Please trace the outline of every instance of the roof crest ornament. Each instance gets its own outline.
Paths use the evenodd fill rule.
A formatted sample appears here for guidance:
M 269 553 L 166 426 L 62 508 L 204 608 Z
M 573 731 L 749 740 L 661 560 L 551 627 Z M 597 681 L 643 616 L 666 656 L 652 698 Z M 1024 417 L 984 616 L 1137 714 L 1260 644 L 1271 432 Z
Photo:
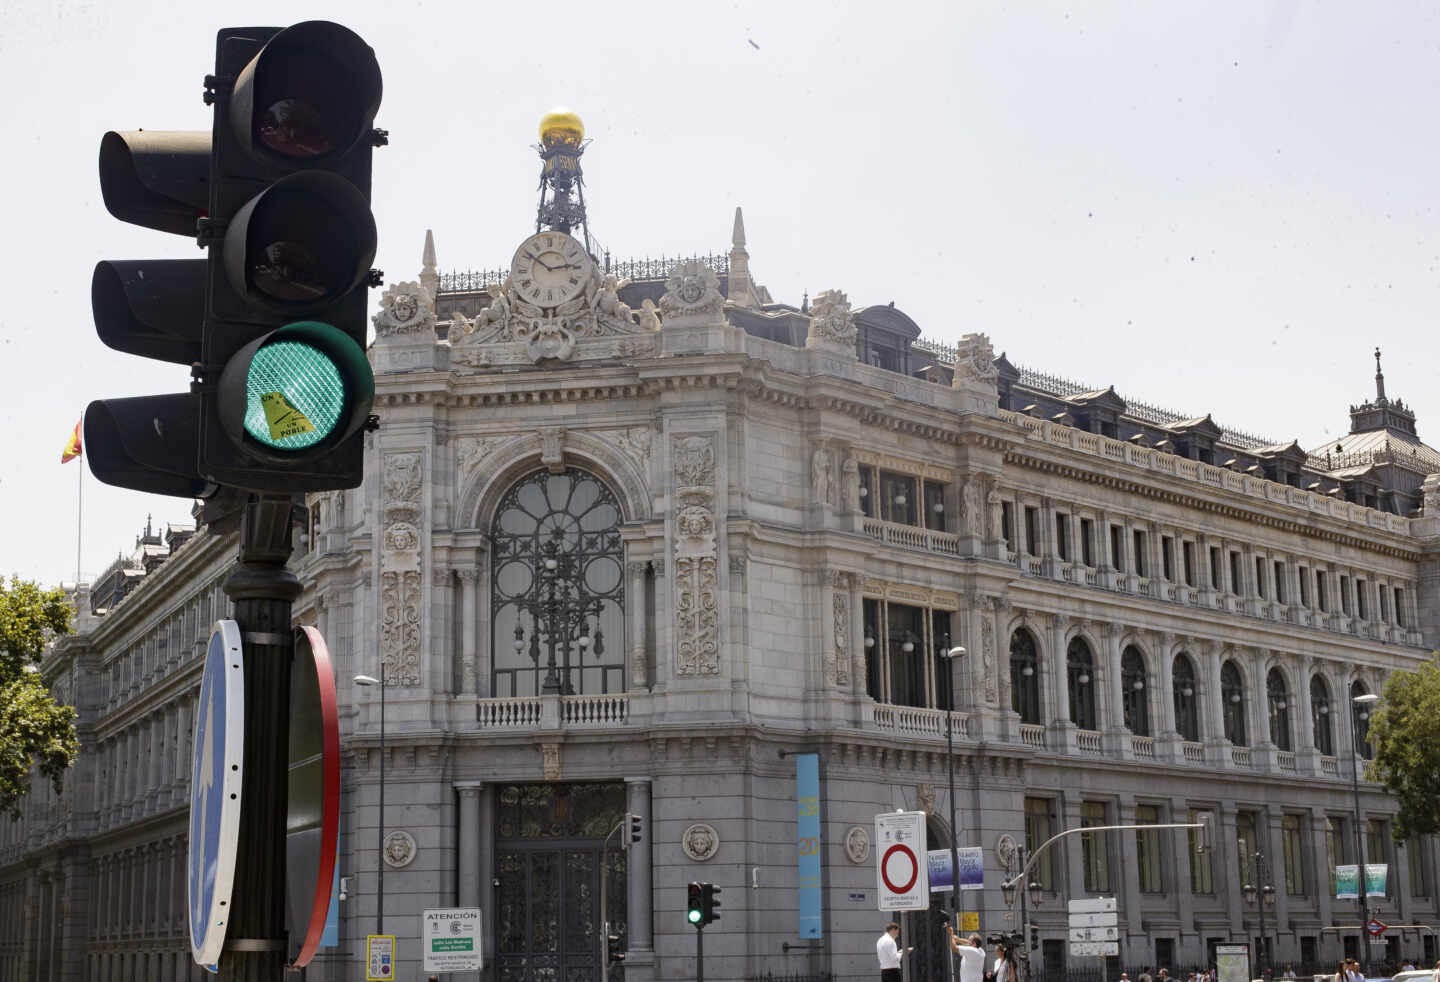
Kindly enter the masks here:
M 1377 396 L 1376 401 L 1377 405 L 1385 405 L 1387 401 L 1385 393 L 1383 372 L 1381 368 L 1381 349 L 1377 346 L 1375 350 L 1374 355 L 1376 362 L 1376 377 L 1375 375 Z

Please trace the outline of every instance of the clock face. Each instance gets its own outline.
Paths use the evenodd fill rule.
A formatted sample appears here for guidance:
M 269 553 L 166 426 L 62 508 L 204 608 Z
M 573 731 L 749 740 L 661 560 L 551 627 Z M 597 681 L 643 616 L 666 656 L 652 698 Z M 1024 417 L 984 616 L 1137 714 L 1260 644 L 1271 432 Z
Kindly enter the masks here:
M 592 260 L 581 244 L 567 234 L 553 231 L 543 231 L 525 240 L 517 250 L 512 261 L 511 278 L 513 287 L 524 300 L 541 307 L 552 308 L 579 296 L 583 291 L 592 271 Z

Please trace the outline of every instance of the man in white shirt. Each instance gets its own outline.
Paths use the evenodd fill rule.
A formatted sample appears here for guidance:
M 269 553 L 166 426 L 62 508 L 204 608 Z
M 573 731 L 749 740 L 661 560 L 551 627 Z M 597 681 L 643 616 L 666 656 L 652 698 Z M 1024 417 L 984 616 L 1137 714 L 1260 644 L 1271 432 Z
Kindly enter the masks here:
M 890 922 L 876 943 L 876 947 L 882 982 L 902 982 L 901 961 L 903 953 L 897 946 L 900 929 L 899 923 Z
M 951 952 L 960 958 L 959 982 L 983 982 L 985 952 L 982 945 L 982 939 L 977 935 L 972 935 L 963 943 L 956 939 L 952 925 L 947 922 L 946 931 Z

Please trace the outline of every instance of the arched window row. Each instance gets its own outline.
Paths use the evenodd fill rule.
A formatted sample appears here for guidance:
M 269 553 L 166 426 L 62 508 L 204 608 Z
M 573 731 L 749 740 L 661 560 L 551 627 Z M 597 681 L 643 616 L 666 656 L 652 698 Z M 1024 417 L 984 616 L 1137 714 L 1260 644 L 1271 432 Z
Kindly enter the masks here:
M 1310 724 L 1308 734 L 1299 729 L 1303 710 L 1284 670 L 1274 665 L 1264 673 L 1264 718 L 1253 721 L 1251 706 L 1253 695 L 1241 662 L 1228 657 L 1221 663 L 1218 681 L 1219 712 L 1215 718 L 1225 739 L 1236 746 L 1250 746 L 1255 737 L 1252 721 L 1278 751 L 1291 752 L 1301 748 L 1308 736 L 1321 756 L 1333 757 L 1343 738 L 1355 739 L 1358 753 L 1368 759 L 1371 751 L 1367 739 L 1370 706 L 1352 699 L 1369 691 L 1365 682 L 1356 680 L 1350 685 L 1351 719 L 1336 721 L 1330 678 L 1323 670 L 1309 674 Z M 1035 634 L 1024 625 L 1013 630 L 1010 641 L 1010 707 L 1026 724 L 1042 724 L 1059 715 L 1086 731 L 1103 728 L 1097 712 L 1097 673 L 1104 673 L 1087 641 L 1078 636 L 1067 643 L 1065 664 L 1068 702 L 1063 714 L 1055 712 L 1042 695 L 1043 658 Z M 1152 700 L 1151 692 L 1157 685 L 1151 661 L 1136 644 L 1124 644 L 1120 654 L 1118 696 L 1123 725 L 1133 736 L 1150 737 L 1169 727 L 1158 725 L 1154 713 L 1168 708 Z M 1192 654 L 1182 650 L 1169 659 L 1170 697 L 1168 721 L 1183 741 L 1200 743 L 1206 695 Z

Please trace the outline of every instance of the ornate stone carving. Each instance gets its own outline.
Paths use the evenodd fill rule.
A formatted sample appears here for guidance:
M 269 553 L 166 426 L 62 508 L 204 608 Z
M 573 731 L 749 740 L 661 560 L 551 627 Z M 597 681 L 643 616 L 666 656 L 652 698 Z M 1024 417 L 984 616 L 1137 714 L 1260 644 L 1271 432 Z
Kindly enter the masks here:
M 392 830 L 385 836 L 383 853 L 386 865 L 393 868 L 402 868 L 411 864 L 415 858 L 418 850 L 416 841 L 413 835 L 403 830 Z
M 827 505 L 831 504 L 833 493 L 832 460 L 830 451 L 823 449 L 816 449 L 812 455 L 812 480 L 816 504 Z
M 698 823 L 690 826 L 683 832 L 681 842 L 682 848 L 688 858 L 696 862 L 707 862 L 716 855 L 720 844 L 718 834 L 714 827 L 703 823 Z
M 659 309 L 667 320 L 719 315 L 723 308 L 724 299 L 719 290 L 719 282 L 717 274 L 702 262 L 692 260 L 678 264 L 667 277 Z
M 433 340 L 435 336 L 436 316 L 430 296 L 421 284 L 411 281 L 392 284 L 381 297 L 381 311 L 371 318 L 376 330 L 377 341 L 385 341 L 394 338 L 409 340 Z
M 592 435 L 609 443 L 633 460 L 641 474 L 648 473 L 650 453 L 653 441 L 654 431 L 649 425 L 593 431 Z
M 836 686 L 848 686 L 850 682 L 850 621 L 851 611 L 849 594 L 842 589 L 836 589 L 832 596 L 833 622 L 834 639 L 830 659 L 830 673 Z
M 810 321 L 805 347 L 810 348 L 827 348 L 847 351 L 854 357 L 857 330 L 850 304 L 845 294 L 838 290 L 826 290 L 817 296 L 812 304 Z
M 957 357 L 954 374 L 953 387 L 962 387 L 968 382 L 979 382 L 993 385 L 997 377 L 997 371 L 994 364 L 994 352 L 987 335 L 980 333 L 964 334 L 957 346 Z
M 961 516 L 961 531 L 966 534 L 984 536 L 986 523 L 986 500 L 982 477 L 975 475 L 963 480 L 959 497 Z
M 846 833 L 845 840 L 846 856 L 852 864 L 861 865 L 869 861 L 871 848 L 869 831 L 865 827 L 856 825 L 849 828 Z
M 995 856 L 1002 869 L 1008 869 L 1013 860 L 1018 856 L 1018 844 L 1015 838 L 1010 833 L 1004 833 L 997 838 L 994 850 Z
M 677 509 L 674 534 L 675 569 L 676 669 L 679 676 L 712 676 L 720 673 L 718 638 L 717 595 L 717 543 L 713 509 L 715 466 L 715 437 L 708 435 L 675 436 L 672 449 Z
M 543 427 L 538 432 L 542 444 L 541 461 L 552 474 L 561 474 L 565 469 L 563 442 L 566 430 L 562 427 Z
M 1423 515 L 1428 518 L 1440 517 L 1440 473 L 1434 473 L 1427 476 L 1421 486 L 1423 498 Z
M 469 436 L 460 438 L 457 442 L 457 468 L 463 484 L 463 478 L 473 471 L 477 464 L 502 444 L 512 438 L 508 436 Z
M 993 703 L 997 701 L 996 682 L 996 650 L 994 624 L 988 610 L 981 610 L 978 615 L 981 623 L 982 646 L 981 679 L 986 703 Z
M 841 498 L 842 514 L 853 514 L 859 512 L 861 508 L 860 499 L 860 478 L 858 461 L 853 457 L 846 457 L 842 465 L 841 484 Z
M 918 808 L 928 815 L 933 814 L 936 807 L 936 789 L 933 784 L 923 783 L 916 786 Z
M 562 775 L 561 756 L 561 744 L 553 743 L 542 743 L 540 747 L 542 754 L 542 771 L 543 779 L 547 781 L 559 781 Z
M 747 560 L 744 554 L 733 553 L 728 556 L 728 564 L 729 572 L 732 577 L 743 577 L 746 573 Z
M 421 643 L 420 608 L 423 549 L 421 539 L 421 482 L 423 458 L 419 452 L 386 453 L 382 466 L 384 530 L 382 536 L 381 571 L 381 645 L 386 684 L 417 687 L 420 683 L 420 653 Z

